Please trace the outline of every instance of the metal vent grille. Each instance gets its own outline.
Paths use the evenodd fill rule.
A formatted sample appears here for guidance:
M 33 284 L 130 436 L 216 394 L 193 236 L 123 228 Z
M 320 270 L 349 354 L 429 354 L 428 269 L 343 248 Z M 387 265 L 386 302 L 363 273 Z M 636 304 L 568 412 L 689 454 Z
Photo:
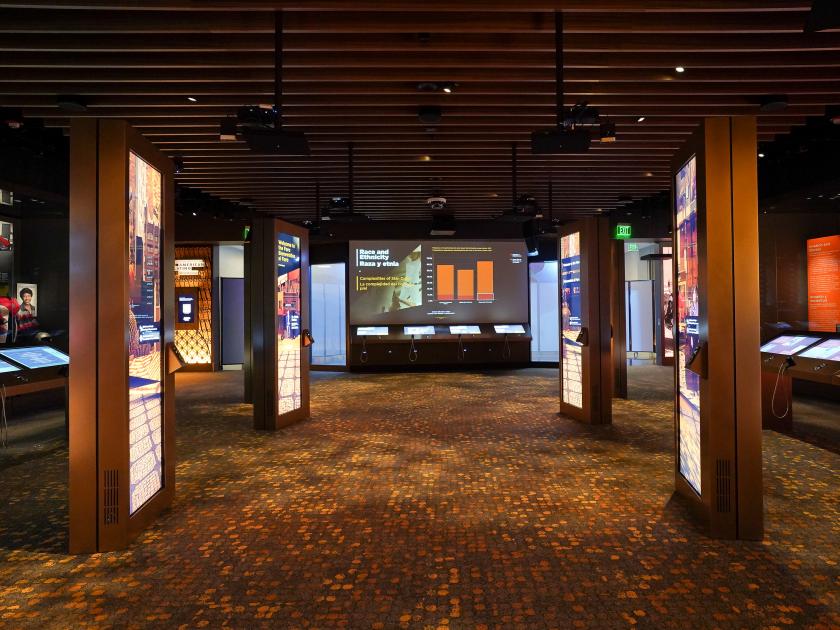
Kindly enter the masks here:
M 114 469 L 104 470 L 103 499 L 103 513 L 104 525 L 116 525 L 119 521 L 119 475 L 118 470 Z
M 716 462 L 716 507 L 718 513 L 729 513 L 731 510 L 731 462 L 727 459 L 718 459 Z

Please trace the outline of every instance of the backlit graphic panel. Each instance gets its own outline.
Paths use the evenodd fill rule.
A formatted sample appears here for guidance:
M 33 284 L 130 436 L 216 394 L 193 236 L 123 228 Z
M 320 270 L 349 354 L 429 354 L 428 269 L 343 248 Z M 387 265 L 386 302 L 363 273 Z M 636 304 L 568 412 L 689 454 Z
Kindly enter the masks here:
M 301 333 L 301 280 L 300 241 L 299 237 L 277 232 L 277 280 L 276 289 L 278 384 L 278 414 L 283 414 L 301 408 L 301 343 L 299 338 Z
M 580 233 L 577 232 L 561 237 L 561 305 L 561 351 L 562 355 L 561 370 L 562 401 L 578 408 L 583 408 L 582 389 L 582 346 L 577 340 L 582 327 Z
M 129 213 L 128 228 L 129 284 L 129 345 L 128 360 L 129 382 L 129 476 L 130 492 L 129 513 L 133 514 L 163 487 L 162 402 L 162 390 L 163 358 L 161 350 L 161 235 L 162 183 L 161 173 L 131 152 L 129 162 Z
M 701 493 L 700 389 L 700 376 L 687 369 L 687 364 L 699 347 L 699 295 L 698 291 L 699 273 L 696 157 L 692 157 L 676 175 L 676 199 L 677 209 L 676 232 L 677 295 L 676 328 L 678 387 L 678 417 L 679 471 L 697 493 Z

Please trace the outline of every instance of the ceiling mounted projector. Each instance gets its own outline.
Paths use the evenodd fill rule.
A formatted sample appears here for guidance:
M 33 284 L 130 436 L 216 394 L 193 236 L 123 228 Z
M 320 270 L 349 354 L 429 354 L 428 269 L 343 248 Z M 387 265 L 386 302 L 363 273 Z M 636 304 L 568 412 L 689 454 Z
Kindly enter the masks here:
M 532 153 L 540 154 L 585 153 L 590 147 L 592 141 L 589 129 L 560 127 L 556 128 L 537 130 L 531 133 L 531 145 Z
M 226 118 L 221 121 L 219 136 L 221 142 L 243 140 L 253 152 L 269 154 L 310 156 L 310 150 L 307 139 L 302 132 L 285 130 L 282 124 L 282 93 L 283 13 L 281 9 L 274 12 L 275 22 L 275 48 L 274 105 L 246 105 L 239 108 L 235 118 Z

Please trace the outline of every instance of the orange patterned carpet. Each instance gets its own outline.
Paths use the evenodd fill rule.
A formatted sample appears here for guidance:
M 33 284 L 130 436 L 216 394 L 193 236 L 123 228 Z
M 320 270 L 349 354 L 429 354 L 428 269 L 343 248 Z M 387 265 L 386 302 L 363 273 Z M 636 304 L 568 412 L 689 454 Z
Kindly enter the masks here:
M 178 376 L 178 489 L 175 507 L 125 552 L 76 557 L 66 555 L 66 450 L 3 469 L 0 509 L 0 627 L 17 628 L 601 628 L 840 628 L 840 483 L 840 455 L 778 434 L 765 432 L 767 536 L 763 543 L 724 542 L 705 539 L 679 502 L 671 500 L 673 444 L 669 371 L 641 368 L 631 370 L 632 401 L 616 401 L 613 427 L 591 428 L 557 416 L 557 370 L 469 374 L 314 375 L 312 420 L 273 434 L 252 431 L 249 406 L 236 402 L 241 373 L 189 374 Z

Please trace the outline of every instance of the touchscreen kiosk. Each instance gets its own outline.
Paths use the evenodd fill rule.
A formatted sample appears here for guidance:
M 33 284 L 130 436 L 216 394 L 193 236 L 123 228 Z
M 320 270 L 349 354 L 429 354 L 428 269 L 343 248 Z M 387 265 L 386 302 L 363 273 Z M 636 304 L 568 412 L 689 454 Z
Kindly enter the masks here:
M 453 325 L 449 327 L 450 334 L 457 335 L 476 335 L 481 333 L 479 326 L 475 325 Z
M 197 303 L 198 301 L 197 290 L 192 288 L 182 288 L 178 290 L 177 299 L 176 323 L 181 327 L 190 327 L 197 324 Z
M 21 369 L 5 361 L 0 360 L 0 374 L 5 373 L 16 372 Z
M 840 339 L 828 339 L 823 342 L 809 348 L 798 356 L 806 358 L 817 359 L 828 361 L 836 361 L 840 362 Z
M 505 325 L 494 325 L 494 329 L 496 333 L 501 334 L 525 334 L 525 330 L 523 325 L 519 324 L 507 324 Z
M 35 347 L 13 348 L 0 351 L 0 356 L 13 362 L 25 368 L 32 369 L 51 367 L 64 366 L 69 364 L 69 356 L 53 348 L 45 346 L 33 346 Z
M 798 353 L 816 342 L 820 341 L 820 337 L 801 335 L 783 335 L 768 342 L 761 346 L 760 351 L 766 353 L 791 356 Z
M 359 326 L 356 330 L 357 336 L 388 336 L 388 326 Z
M 424 325 L 420 326 L 404 326 L 404 334 L 410 336 L 435 335 L 435 327 L 432 325 Z

